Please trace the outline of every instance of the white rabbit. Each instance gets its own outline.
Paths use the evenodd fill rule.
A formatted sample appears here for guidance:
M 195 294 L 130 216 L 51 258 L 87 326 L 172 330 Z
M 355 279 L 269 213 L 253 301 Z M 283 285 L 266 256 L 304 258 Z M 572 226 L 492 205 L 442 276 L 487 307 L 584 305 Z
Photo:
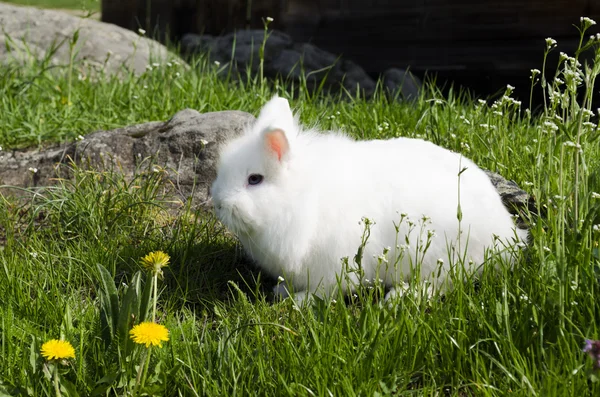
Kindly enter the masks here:
M 431 279 L 434 285 L 444 281 L 452 264 L 462 263 L 468 268 L 475 269 L 484 263 L 486 248 L 504 248 L 503 258 L 511 261 L 511 244 L 526 241 L 527 231 L 516 229 L 513 220 L 486 174 L 467 158 L 424 140 L 404 138 L 386 140 L 356 141 L 341 133 L 323 133 L 302 129 L 285 99 L 275 97 L 264 106 L 256 122 L 240 136 L 227 143 L 220 153 L 216 179 L 211 188 L 212 200 L 218 217 L 230 231 L 237 235 L 245 249 L 261 268 L 275 277 L 283 277 L 296 292 L 296 299 L 302 300 L 309 292 L 328 297 L 341 282 L 347 290 L 360 281 L 382 279 L 388 287 L 398 286 L 411 277 L 419 261 L 421 279 Z M 362 217 L 371 219 L 370 235 L 363 249 L 362 272 L 344 272 L 343 257 L 352 266 L 365 229 Z M 284 287 L 278 286 L 274 292 L 285 295 Z M 462 220 L 458 220 L 459 198 Z M 388 254 L 382 262 L 384 250 Z

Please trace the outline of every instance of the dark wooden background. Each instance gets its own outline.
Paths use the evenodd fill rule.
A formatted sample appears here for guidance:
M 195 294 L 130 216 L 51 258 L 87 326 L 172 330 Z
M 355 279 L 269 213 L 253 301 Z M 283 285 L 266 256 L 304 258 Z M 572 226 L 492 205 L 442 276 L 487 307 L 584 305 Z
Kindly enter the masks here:
M 438 81 L 453 81 L 475 89 L 483 94 L 489 94 L 510 83 L 525 93 L 529 91 L 529 71 L 533 68 L 541 69 L 546 37 L 552 37 L 560 43 L 550 61 L 551 67 L 559 51 L 573 52 L 578 42 L 578 31 L 573 25 L 579 26 L 579 18 L 585 15 L 600 22 L 600 0 L 304 0 L 102 0 L 102 19 L 136 31 L 139 26 L 163 39 L 176 40 L 186 33 L 220 34 L 238 29 L 263 27 L 263 18 L 269 16 L 275 19 L 270 27 L 284 31 L 298 41 L 309 41 L 325 50 L 341 55 L 358 63 L 369 73 L 375 76 L 390 67 L 408 68 L 421 77 L 426 73 L 438 75 Z M 600 31 L 596 25 L 590 32 L 595 33 Z

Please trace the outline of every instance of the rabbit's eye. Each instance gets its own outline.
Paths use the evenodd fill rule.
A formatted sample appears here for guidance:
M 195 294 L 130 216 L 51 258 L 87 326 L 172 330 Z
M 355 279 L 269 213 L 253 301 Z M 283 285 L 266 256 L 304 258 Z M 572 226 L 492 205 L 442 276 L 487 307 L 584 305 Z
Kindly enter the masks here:
M 263 180 L 264 178 L 262 175 L 258 174 L 251 174 L 250 176 L 249 174 L 248 181 L 249 185 L 256 185 L 260 184 Z

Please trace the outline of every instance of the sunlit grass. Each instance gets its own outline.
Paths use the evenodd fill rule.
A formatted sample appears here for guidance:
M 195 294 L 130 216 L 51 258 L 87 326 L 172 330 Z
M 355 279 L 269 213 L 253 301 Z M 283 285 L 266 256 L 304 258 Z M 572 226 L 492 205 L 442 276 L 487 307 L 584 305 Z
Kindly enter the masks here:
M 224 231 L 209 212 L 184 208 L 175 214 L 168 208 L 162 173 L 140 174 L 131 182 L 114 170 L 92 171 L 73 167 L 74 178 L 41 190 L 24 201 L 0 196 L 0 225 L 5 236 L 0 256 L 0 394 L 37 396 L 57 394 L 40 348 L 49 339 L 66 340 L 74 347 L 76 357 L 54 369 L 63 395 L 124 395 L 144 392 L 150 395 L 483 395 L 594 396 L 600 393 L 589 354 L 582 351 L 589 341 L 600 339 L 599 258 L 600 191 L 597 111 L 574 95 L 581 83 L 550 81 L 544 85 L 548 102 L 539 115 L 530 115 L 512 96 L 512 88 L 487 103 L 456 92 L 444 95 L 430 85 L 414 103 L 397 103 L 379 92 L 370 100 L 339 95 L 312 95 L 301 85 L 283 82 L 268 84 L 260 79 L 230 79 L 217 75 L 222 67 L 200 60 L 189 70 L 180 65 L 163 63 L 140 75 L 121 78 L 78 76 L 69 83 L 67 71 L 46 70 L 43 62 L 26 68 L 0 67 L 0 144 L 4 151 L 70 140 L 95 130 L 166 119 L 187 106 L 203 112 L 237 109 L 254 113 L 275 93 L 288 98 L 306 124 L 317 124 L 323 129 L 343 129 L 361 140 L 402 136 L 421 137 L 471 157 L 480 165 L 515 180 L 535 197 L 543 217 L 532 217 L 532 245 L 513 269 L 485 270 L 477 285 L 460 283 L 442 299 L 423 300 L 407 294 L 393 308 L 383 303 L 368 289 L 346 303 L 342 297 L 331 303 L 317 300 L 312 306 L 299 308 L 291 300 L 271 302 L 266 291 L 273 283 L 245 260 L 232 236 Z M 151 321 L 168 328 L 168 341 L 161 339 L 161 347 L 138 345 L 129 337 L 133 325 Z M 158 251 L 169 257 L 168 266 L 147 270 L 139 261 L 165 259 Z M 577 74 L 565 59 L 567 78 Z M 537 73 L 534 90 L 542 89 Z M 69 90 L 72 104 L 63 100 Z

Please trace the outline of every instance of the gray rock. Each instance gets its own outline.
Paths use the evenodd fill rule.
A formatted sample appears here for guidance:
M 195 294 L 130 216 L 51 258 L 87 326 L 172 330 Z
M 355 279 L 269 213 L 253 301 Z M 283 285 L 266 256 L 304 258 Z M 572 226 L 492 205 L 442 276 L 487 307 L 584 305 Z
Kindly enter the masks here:
M 503 203 L 510 213 L 517 216 L 517 225 L 522 228 L 528 228 L 530 219 L 527 219 L 527 214 L 537 215 L 537 208 L 534 198 L 528 193 L 520 188 L 514 181 L 506 179 L 499 174 L 488 170 L 484 170 L 501 197 Z
M 167 173 L 175 194 L 183 201 L 191 197 L 193 206 L 199 206 L 206 202 L 208 195 L 208 189 L 216 175 L 216 164 L 219 146 L 241 132 L 246 125 L 255 119 L 252 115 L 239 111 L 227 111 L 201 114 L 194 110 L 186 109 L 179 112 L 166 122 L 151 122 L 109 131 L 100 131 L 87 135 L 83 140 L 42 150 L 22 150 L 10 152 L 0 152 L 0 185 L 5 185 L 32 188 L 52 185 L 57 176 L 65 177 L 65 167 L 59 167 L 73 160 L 82 165 L 100 169 L 117 166 L 126 176 L 133 176 L 135 172 L 157 166 L 162 167 Z M 6 188 L 0 189 L 0 193 L 8 193 L 16 190 Z
M 264 47 L 264 60 L 263 69 L 265 77 L 273 79 L 278 77 L 289 78 L 298 83 L 303 75 L 307 79 L 308 89 L 316 89 L 324 81 L 324 88 L 335 92 L 343 89 L 355 96 L 358 89 L 367 96 L 371 96 L 375 89 L 376 83 L 360 66 L 308 43 L 294 43 L 289 35 L 276 31 L 270 31 Z M 260 52 L 265 36 L 264 30 L 243 30 L 235 33 L 230 33 L 216 38 L 191 34 L 185 35 L 182 40 L 182 52 L 186 54 L 202 53 L 209 52 L 211 60 L 224 64 L 231 62 L 239 75 L 244 76 L 248 66 L 252 75 L 259 74 Z
M 166 122 L 155 121 L 108 131 L 100 131 L 87 135 L 83 140 L 44 149 L 28 150 L 0 151 L 0 187 L 0 193 L 4 194 L 17 192 L 6 186 L 33 188 L 48 186 L 54 184 L 56 176 L 67 177 L 64 165 L 73 160 L 78 164 L 99 169 L 117 166 L 127 176 L 132 176 L 137 172 L 160 166 L 168 173 L 168 178 L 174 188 L 173 192 L 184 202 L 191 197 L 193 207 L 201 206 L 207 202 L 209 188 L 216 175 L 216 165 L 219 147 L 242 132 L 243 128 L 255 120 L 251 114 L 239 111 L 225 111 L 201 114 L 194 110 L 186 109 L 179 112 Z M 515 182 L 507 180 L 497 173 L 486 171 L 510 212 L 514 214 L 522 214 L 527 209 L 535 214 L 535 203 L 528 193 L 519 188 Z M 526 226 L 526 221 L 521 219 L 520 226 Z
M 43 59 L 53 47 L 59 46 L 49 61 L 54 65 L 69 65 L 70 55 L 69 43 L 77 31 L 79 36 L 74 50 L 76 54 L 75 61 L 78 67 L 83 66 L 97 70 L 101 69 L 109 75 L 129 70 L 138 74 L 143 73 L 148 64 L 174 58 L 179 58 L 169 53 L 165 46 L 125 29 L 89 18 L 82 18 L 58 11 L 16 6 L 0 3 L 0 42 L 9 44 L 0 46 L 0 63 L 25 63 L 35 59 Z
M 422 85 L 421 80 L 413 74 L 410 71 L 396 68 L 390 68 L 383 73 L 382 78 L 384 86 L 392 97 L 398 96 L 399 99 L 408 100 L 413 100 L 418 98 Z

